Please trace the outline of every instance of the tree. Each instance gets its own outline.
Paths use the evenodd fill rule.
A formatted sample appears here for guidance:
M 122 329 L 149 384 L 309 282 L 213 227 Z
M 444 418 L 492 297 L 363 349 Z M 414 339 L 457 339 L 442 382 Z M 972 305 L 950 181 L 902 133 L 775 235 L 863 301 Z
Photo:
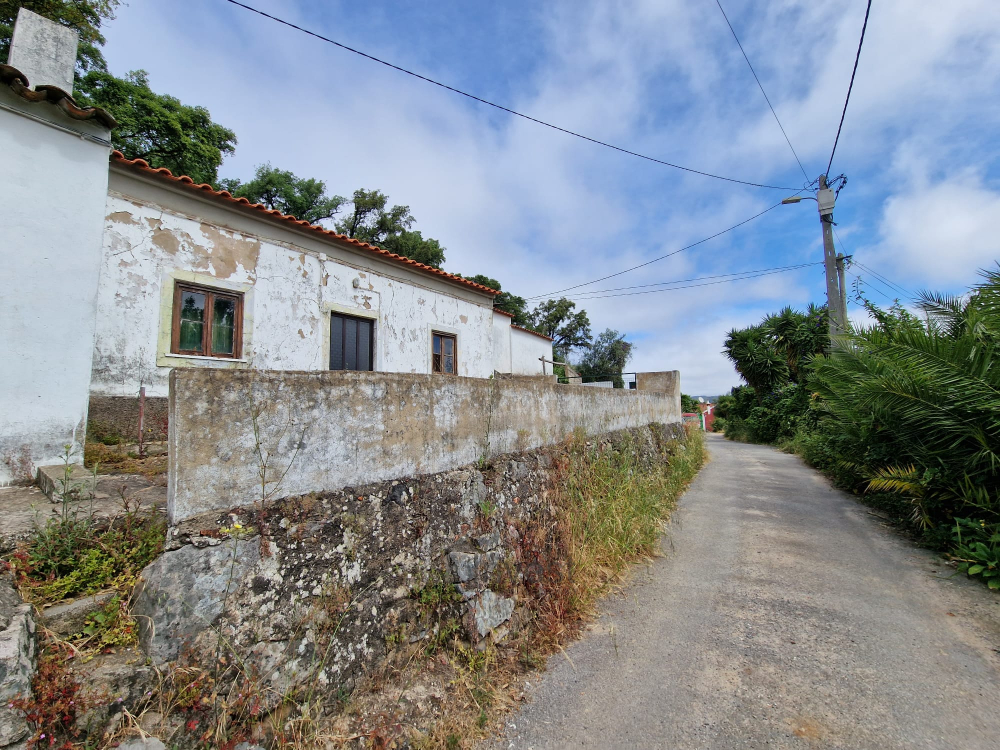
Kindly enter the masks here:
M 389 235 L 381 242 L 381 246 L 388 251 L 395 253 L 432 267 L 440 268 L 444 262 L 446 249 L 436 240 L 432 238 L 423 238 L 421 231 L 413 231 L 405 230 L 396 234 Z
M 634 349 L 634 344 L 626 340 L 624 335 L 613 329 L 607 329 L 596 337 L 583 357 L 580 364 L 576 368 L 581 375 L 588 376 L 597 381 L 612 381 L 615 388 L 624 388 L 624 382 L 621 374 L 625 367 Z
M 217 172 L 224 156 L 234 152 L 237 139 L 233 131 L 212 121 L 209 111 L 205 107 L 185 105 L 174 97 L 153 92 L 150 88 L 147 73 L 141 70 L 130 72 L 123 80 L 103 71 L 92 70 L 79 81 L 80 101 L 87 105 L 101 107 L 109 111 L 120 125 L 112 131 L 112 144 L 128 158 L 141 158 L 156 168 L 165 167 L 178 175 L 187 175 L 197 182 L 215 184 Z
M 106 41 L 100 31 L 102 22 L 113 19 L 119 0 L 0 0 L 0 61 L 7 61 L 13 28 L 19 8 L 23 7 L 62 25 L 76 30 L 79 34 L 79 42 L 77 52 L 77 77 L 92 71 L 107 71 L 107 64 L 99 48 Z M 32 85 L 43 82 L 30 81 Z
M 409 229 L 415 221 L 408 206 L 397 205 L 387 210 L 388 196 L 377 190 L 358 189 L 354 192 L 352 201 L 353 207 L 352 213 L 336 223 L 336 231 L 351 238 L 374 244 L 380 244 L 391 235 L 397 235 Z
M 494 308 L 512 314 L 512 324 L 528 328 L 531 324 L 530 314 L 527 309 L 527 301 L 522 297 L 503 291 L 499 281 L 490 277 L 480 274 L 467 278 L 475 283 L 484 285 L 501 292 L 494 300 Z
M 254 203 L 258 203 L 314 224 L 333 218 L 346 200 L 339 195 L 327 196 L 325 182 L 317 179 L 300 178 L 289 171 L 277 169 L 269 164 L 257 166 L 253 180 L 243 183 L 236 179 L 221 180 L 219 186 L 236 197 L 244 197 Z
M 548 300 L 537 305 L 530 314 L 530 328 L 553 339 L 553 347 L 566 356 L 572 348 L 588 348 L 591 343 L 591 332 L 589 319 L 584 309 L 574 313 L 576 307 L 575 303 L 565 298 L 554 300 Z
M 353 194 L 351 214 L 336 223 L 336 231 L 349 237 L 373 244 L 395 253 L 434 267 L 440 268 L 445 259 L 445 249 L 436 239 L 423 237 L 421 232 L 410 230 L 415 221 L 408 206 L 395 205 L 388 209 L 388 196 L 377 190 L 358 189 Z

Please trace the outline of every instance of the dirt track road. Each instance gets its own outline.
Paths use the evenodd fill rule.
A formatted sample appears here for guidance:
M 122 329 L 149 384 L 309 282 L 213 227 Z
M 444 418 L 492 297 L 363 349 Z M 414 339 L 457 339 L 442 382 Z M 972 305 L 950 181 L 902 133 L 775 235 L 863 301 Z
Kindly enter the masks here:
M 767 447 L 731 443 L 713 435 L 709 436 L 711 460 L 683 499 L 665 544 L 665 556 L 638 573 L 622 595 L 609 598 L 587 636 L 553 659 L 542 680 L 528 690 L 530 703 L 509 719 L 506 736 L 494 742 L 497 748 L 802 748 L 998 750 L 1000 736 L 1000 599 L 978 584 L 950 576 L 953 569 L 892 533 L 864 508 L 793 457 Z

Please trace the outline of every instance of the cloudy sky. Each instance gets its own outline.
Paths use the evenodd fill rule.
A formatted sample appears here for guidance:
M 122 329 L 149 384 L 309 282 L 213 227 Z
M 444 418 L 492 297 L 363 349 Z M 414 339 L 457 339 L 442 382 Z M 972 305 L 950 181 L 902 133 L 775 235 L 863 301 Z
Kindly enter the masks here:
M 155 89 L 209 109 L 214 119 L 236 131 L 240 144 L 221 170 L 222 176 L 246 178 L 263 162 L 325 181 L 333 194 L 373 187 L 410 206 L 421 230 L 447 247 L 447 271 L 488 274 L 521 296 L 545 295 L 652 260 L 742 221 L 776 203 L 791 191 L 753 188 L 687 173 L 609 150 L 511 116 L 407 76 L 219 0 L 130 0 L 106 28 L 106 56 L 113 73 L 145 68 Z M 346 0 L 246 0 L 249 4 L 374 55 L 521 112 L 652 157 L 746 181 L 799 188 L 805 181 L 714 0 L 532 1 L 434 0 L 359 3 Z M 831 173 L 850 177 L 834 213 L 844 251 L 906 290 L 962 291 L 1000 255 L 994 224 L 1000 215 L 997 129 L 1000 124 L 1000 4 L 994 0 L 875 0 L 855 86 Z M 635 271 L 568 292 L 590 315 L 595 333 L 610 326 L 637 344 L 629 370 L 681 369 L 684 392 L 707 395 L 726 391 L 739 380 L 720 352 L 725 333 L 783 307 L 824 301 L 822 266 L 725 284 L 631 296 L 602 297 L 584 292 L 820 261 L 823 253 L 814 202 L 776 208 L 735 231 Z M 811 180 L 825 169 L 843 105 L 865 9 L 865 1 L 724 0 L 724 6 Z M 893 293 L 866 270 L 855 267 L 871 300 L 884 304 Z

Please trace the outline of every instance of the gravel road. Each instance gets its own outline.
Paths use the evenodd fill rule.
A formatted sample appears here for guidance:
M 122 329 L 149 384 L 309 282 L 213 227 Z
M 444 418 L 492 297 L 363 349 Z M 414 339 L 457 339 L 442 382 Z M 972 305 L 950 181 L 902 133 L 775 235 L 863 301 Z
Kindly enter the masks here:
M 977 583 L 951 576 L 953 570 L 932 554 L 918 549 L 794 457 L 767 447 L 734 443 L 709 435 L 711 459 L 682 500 L 664 544 L 664 556 L 638 572 L 622 593 L 610 597 L 585 637 L 551 660 L 549 670 L 528 688 L 528 704 L 509 719 L 506 734 L 492 743 L 498 748 L 804 748 L 998 750 L 1000 740 L 1000 598 Z

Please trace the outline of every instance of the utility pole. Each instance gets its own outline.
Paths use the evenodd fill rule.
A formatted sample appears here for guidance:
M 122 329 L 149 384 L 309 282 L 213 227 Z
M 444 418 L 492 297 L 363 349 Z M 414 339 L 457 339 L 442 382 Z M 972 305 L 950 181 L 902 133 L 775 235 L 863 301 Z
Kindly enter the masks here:
M 832 214 L 836 199 L 834 191 L 828 187 L 826 175 L 820 175 L 819 180 L 819 188 L 816 199 L 822 228 L 827 291 L 829 333 L 832 347 L 836 338 L 846 332 L 846 306 L 843 301 L 841 277 L 838 273 L 838 261 L 833 239 L 832 222 Z

